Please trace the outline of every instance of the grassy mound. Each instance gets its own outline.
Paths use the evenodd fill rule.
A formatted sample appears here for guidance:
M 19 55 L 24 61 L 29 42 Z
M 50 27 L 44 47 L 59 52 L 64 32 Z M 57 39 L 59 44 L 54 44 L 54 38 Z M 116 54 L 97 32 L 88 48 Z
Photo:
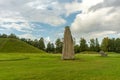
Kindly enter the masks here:
M 26 43 L 16 39 L 8 38 L 0 38 L 0 53 L 4 53 L 2 52 L 7 53 L 43 53 L 43 51 L 36 48 Z

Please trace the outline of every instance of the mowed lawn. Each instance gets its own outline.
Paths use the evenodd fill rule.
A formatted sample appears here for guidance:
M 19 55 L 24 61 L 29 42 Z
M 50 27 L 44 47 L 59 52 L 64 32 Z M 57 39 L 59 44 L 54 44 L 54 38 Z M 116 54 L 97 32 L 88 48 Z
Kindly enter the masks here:
M 100 57 L 100 55 L 98 54 L 77 54 L 75 60 L 61 60 L 61 54 L 39 54 L 35 53 L 30 54 L 26 53 L 27 54 L 21 53 L 0 53 L 0 80 L 120 80 L 120 54 L 109 54 L 109 56 L 107 57 Z

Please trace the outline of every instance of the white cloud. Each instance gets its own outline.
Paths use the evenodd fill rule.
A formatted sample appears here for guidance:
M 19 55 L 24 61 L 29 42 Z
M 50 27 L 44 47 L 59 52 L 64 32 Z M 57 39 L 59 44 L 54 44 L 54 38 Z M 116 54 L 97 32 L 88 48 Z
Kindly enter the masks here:
M 32 39 L 32 40 L 37 39 L 34 35 L 28 33 L 26 34 L 17 35 L 21 38 Z
M 71 3 L 67 3 L 65 4 L 66 14 L 68 16 L 73 13 L 81 10 L 82 9 L 81 6 L 82 6 L 80 2 L 74 1 Z
M 77 0 L 73 1 L 71 3 L 67 3 L 65 4 L 66 14 L 68 16 L 73 13 L 80 11 L 82 11 L 82 13 L 83 13 L 87 12 L 89 8 L 101 2 L 103 2 L 103 0 L 84 0 L 81 2 L 80 2 Z
M 0 22 L 25 22 L 26 20 L 21 16 L 19 12 L 14 12 L 16 11 L 13 12 L 9 10 L 1 10 L 0 13 Z
M 22 17 L 19 12 L 14 12 L 7 10 L 1 10 L 0 13 L 1 14 L 0 19 L 0 28 L 6 29 L 10 29 L 8 30 L 13 29 L 14 29 L 18 31 L 25 32 L 31 32 L 29 31 L 33 30 L 33 28 L 29 23 L 29 22 Z
M 49 7 L 50 1 L 44 1 L 40 0 L 36 0 L 34 1 L 29 2 L 25 5 L 29 5 L 28 6 L 33 8 L 42 10 L 47 9 L 48 5 Z
M 85 36 L 87 36 L 87 39 L 96 38 L 101 38 L 106 37 L 110 35 L 114 35 L 118 33 L 115 31 L 103 31 L 99 32 L 95 31 L 97 32 L 92 32 Z
M 66 20 L 60 16 L 63 15 L 65 12 L 63 5 L 65 5 L 60 3 L 59 4 L 58 0 L 57 1 L 51 0 L 33 0 L 35 1 L 31 0 L 18 0 L 20 1 L 14 0 L 0 0 L 0 14 L 3 14 L 3 16 L 6 15 L 4 16 L 8 15 L 7 16 L 5 20 L 7 21 L 8 18 L 10 20 L 10 18 L 7 17 L 10 17 L 11 15 L 12 19 L 11 17 L 11 21 L 13 21 L 14 15 L 18 15 L 20 18 L 20 15 L 22 19 L 23 18 L 29 22 L 31 21 L 32 22 L 39 22 L 47 24 L 54 26 L 57 26 L 62 25 L 66 23 Z M 7 10 L 11 11 L 12 12 L 7 12 Z
M 45 38 L 45 42 L 47 43 L 52 41 L 51 40 L 49 36 Z
M 34 17 L 33 16 L 33 21 L 39 21 L 43 23 L 48 24 L 54 26 L 58 26 L 66 23 L 66 21 L 62 18 L 59 16 L 58 16 L 55 14 L 49 13 L 51 14 L 47 13 L 48 14 L 45 13 L 40 16 L 38 17 L 40 18 Z M 37 13 L 36 14 L 37 16 Z
M 113 16 L 106 14 L 113 8 L 103 8 L 105 9 L 101 9 L 97 11 L 93 12 L 79 14 L 77 15 L 75 20 L 73 24 L 72 25 L 72 30 L 76 32 L 77 31 L 83 32 L 86 33 L 91 32 L 97 30 L 99 31 L 99 29 L 102 30 L 107 30 L 104 28 L 110 29 L 110 27 L 108 26 L 112 25 L 108 22 L 111 20 L 114 20 L 109 18 L 113 17 L 112 18 L 115 16 L 111 15 Z
M 82 7 L 81 5 L 83 13 L 86 12 L 88 12 L 88 9 L 93 6 L 104 1 L 105 0 L 83 0 L 82 4 L 81 2 Z
M 111 33 L 111 35 L 113 34 L 120 33 L 120 22 L 119 24 L 120 18 L 120 7 L 115 7 L 115 6 L 111 4 L 111 6 L 104 7 L 94 10 L 91 9 L 94 8 L 98 5 L 102 3 L 104 4 L 108 4 L 104 2 L 106 1 L 106 0 L 103 2 L 102 0 L 91 0 L 93 1 L 87 0 L 82 0 L 84 1 L 80 4 L 83 6 L 82 13 L 81 13 L 77 15 L 75 20 L 74 21 L 71 25 L 71 29 L 73 33 L 80 37 L 83 36 L 87 38 L 98 37 L 110 36 Z M 93 2 L 95 1 L 95 3 Z M 89 10 L 90 9 L 92 10 Z
M 35 21 L 40 22 L 54 26 L 58 26 L 66 23 L 66 20 L 60 16 L 63 14 L 64 14 L 65 10 L 64 12 L 63 4 L 60 4 L 59 2 L 51 0 L 47 1 L 37 0 L 33 1 L 32 1 L 25 4 L 25 8 L 30 10 L 35 12 L 30 12 L 28 15 L 26 11 L 23 12 L 24 15 L 26 18 L 27 19 L 31 21 Z M 25 16 L 30 16 L 28 17 Z
M 28 23 L 23 23 L 19 24 L 15 23 L 1 23 L 0 26 L 1 24 L 0 28 L 9 29 L 14 29 L 18 31 L 25 32 L 31 32 L 28 30 L 32 30 L 32 29 L 29 25 Z

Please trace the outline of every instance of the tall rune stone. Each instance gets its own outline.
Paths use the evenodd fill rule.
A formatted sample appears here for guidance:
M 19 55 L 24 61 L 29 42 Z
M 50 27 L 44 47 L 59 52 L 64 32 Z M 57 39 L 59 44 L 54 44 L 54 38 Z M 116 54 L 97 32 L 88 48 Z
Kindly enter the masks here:
M 70 27 L 65 27 L 64 36 L 63 46 L 62 53 L 62 57 L 63 61 L 65 59 L 74 59 L 74 45 L 72 37 L 71 32 L 69 28 Z

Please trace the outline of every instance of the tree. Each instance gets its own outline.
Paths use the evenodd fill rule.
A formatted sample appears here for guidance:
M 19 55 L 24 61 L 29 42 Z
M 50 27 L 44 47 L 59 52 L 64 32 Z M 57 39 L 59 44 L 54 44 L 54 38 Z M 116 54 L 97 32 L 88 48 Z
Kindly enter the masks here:
M 0 33 L 0 39 L 2 35 Z
M 45 50 L 44 38 L 42 36 L 39 41 L 39 49 L 44 50 Z
M 54 49 L 54 44 L 49 42 L 47 45 L 46 51 L 49 53 L 51 52 L 54 53 L 55 47 Z
M 48 42 L 46 50 L 48 53 L 51 52 L 51 44 L 52 43 Z
M 109 46 L 108 51 L 113 52 L 115 52 L 115 50 L 117 46 L 116 45 L 120 43 L 115 44 L 116 41 L 115 38 L 111 38 L 113 39 L 109 39 Z
M 95 51 L 95 45 L 96 47 L 95 40 L 94 39 L 90 39 L 90 43 L 89 41 L 90 45 L 90 51 Z
M 33 45 L 33 41 L 30 39 L 28 39 L 27 42 L 28 44 Z
M 18 39 L 18 38 L 15 34 L 12 33 L 7 37 L 10 38 Z
M 117 38 L 115 42 L 115 52 L 116 52 L 120 53 L 120 38 Z
M 75 53 L 79 53 L 80 51 L 80 46 L 79 45 L 75 45 L 74 48 Z
M 109 39 L 110 38 L 106 37 L 102 40 L 101 46 L 101 50 L 108 52 L 109 48 Z
M 26 40 L 28 39 L 22 38 L 19 40 L 26 42 L 28 41 Z
M 36 38 L 33 42 L 34 43 L 31 43 L 33 46 L 39 48 L 39 42 Z
M 95 51 L 98 52 L 100 51 L 100 47 L 98 39 L 96 37 L 95 44 Z
M 83 38 L 81 38 L 80 43 L 80 51 L 82 52 L 83 51 L 87 51 L 88 50 L 88 46 L 85 39 Z
M 56 47 L 56 53 L 62 53 L 63 42 L 62 42 L 60 38 L 58 38 L 55 43 Z
M 55 53 L 53 52 L 55 52 L 55 48 L 53 43 L 51 43 L 51 52 Z
M 2 38 L 6 38 L 9 37 L 5 34 L 2 34 L 1 37 Z

